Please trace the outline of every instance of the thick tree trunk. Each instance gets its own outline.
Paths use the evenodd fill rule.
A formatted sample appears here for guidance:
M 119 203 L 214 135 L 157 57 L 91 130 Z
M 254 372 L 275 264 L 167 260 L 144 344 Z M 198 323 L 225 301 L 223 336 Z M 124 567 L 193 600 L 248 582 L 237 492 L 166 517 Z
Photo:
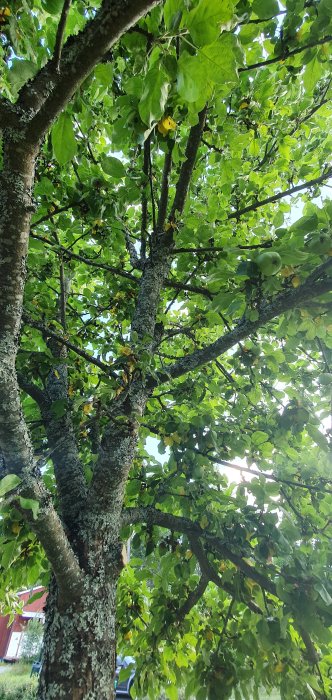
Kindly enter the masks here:
M 15 366 L 21 319 L 30 223 L 32 207 L 32 194 L 36 149 L 27 143 L 20 134 L 14 133 L 13 139 L 4 129 L 3 165 L 0 177 L 0 395 L 7 398 L 2 405 L 0 420 L 0 443 L 7 471 L 18 472 L 32 464 L 32 451 L 29 437 L 25 422 L 22 420 L 20 398 Z M 17 459 L 20 450 L 20 460 Z
M 43 663 L 37 698 L 41 700 L 115 700 L 114 681 L 116 654 L 115 622 L 116 618 L 116 596 L 117 578 L 106 577 L 100 571 L 99 575 L 87 578 L 84 593 L 81 600 L 69 607 L 61 608 L 56 583 L 52 582 L 47 602 L 43 657 Z

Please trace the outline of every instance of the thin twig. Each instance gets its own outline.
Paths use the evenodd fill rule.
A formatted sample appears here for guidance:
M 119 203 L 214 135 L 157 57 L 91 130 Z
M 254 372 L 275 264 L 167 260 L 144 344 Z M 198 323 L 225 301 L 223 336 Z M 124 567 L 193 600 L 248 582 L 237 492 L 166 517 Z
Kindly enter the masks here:
M 90 363 L 93 364 L 103 371 L 105 374 L 109 375 L 118 380 L 119 378 L 115 372 L 113 372 L 108 364 L 102 362 L 85 351 L 72 343 L 67 339 L 56 333 L 46 326 L 39 322 L 34 320 L 26 314 L 23 315 L 23 320 L 26 324 L 39 330 L 46 336 L 52 338 L 86 360 Z
M 215 457 L 203 452 L 196 448 L 193 448 L 196 453 L 205 457 L 212 462 L 231 469 L 252 474 L 258 477 L 262 477 L 268 480 L 271 480 L 277 483 L 284 484 L 288 486 L 296 487 L 308 490 L 309 491 L 321 493 L 332 493 L 332 489 L 327 489 L 293 480 L 279 478 L 273 474 L 269 474 L 265 472 L 256 470 L 240 465 Z M 330 480 L 326 480 L 326 483 L 330 483 Z
M 238 219 L 244 214 L 257 209 L 270 203 L 273 203 L 285 197 L 293 194 L 302 190 L 307 189 L 323 182 L 332 176 L 332 168 L 330 167 L 318 177 L 295 186 L 264 199 L 265 200 L 258 200 L 252 204 L 230 213 L 227 218 L 230 219 Z M 217 220 L 216 223 L 223 223 Z
M 220 636 L 218 643 L 217 650 L 218 654 L 223 640 L 223 638 L 226 632 L 227 626 L 231 616 L 233 607 L 235 602 L 235 598 L 233 597 L 229 605 L 226 616 Z
M 308 49 L 323 45 L 332 41 L 332 35 L 328 35 L 319 40 L 310 42 L 303 46 L 287 51 L 273 58 L 261 61 L 239 68 L 239 72 L 243 72 L 252 70 L 258 68 L 264 67 L 278 62 L 283 61 Z
M 53 56 L 53 60 L 55 64 L 56 71 L 59 72 L 61 56 L 63 40 L 67 19 L 71 4 L 71 0 L 64 0 L 64 2 L 58 27 L 56 36 L 55 45 Z

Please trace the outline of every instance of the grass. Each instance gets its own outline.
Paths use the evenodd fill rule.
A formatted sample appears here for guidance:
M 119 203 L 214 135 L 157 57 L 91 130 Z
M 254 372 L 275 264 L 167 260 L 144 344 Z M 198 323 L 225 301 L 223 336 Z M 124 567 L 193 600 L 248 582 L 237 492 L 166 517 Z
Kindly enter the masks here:
M 24 664 L 18 663 L 8 668 L 7 672 L 0 674 L 0 700 L 35 700 L 35 696 L 37 685 L 37 678 L 35 677 L 30 678 L 31 664 Z

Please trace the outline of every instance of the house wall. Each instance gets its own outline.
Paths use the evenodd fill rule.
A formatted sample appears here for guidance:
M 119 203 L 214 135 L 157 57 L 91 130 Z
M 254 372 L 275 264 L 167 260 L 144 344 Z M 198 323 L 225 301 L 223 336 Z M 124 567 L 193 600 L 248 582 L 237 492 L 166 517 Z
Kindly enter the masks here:
M 3 616 L 5 617 L 0 617 L 0 659 L 4 658 L 7 649 L 8 643 L 9 638 L 11 633 L 11 629 L 9 628 L 8 627 L 9 616 Z
M 20 655 L 20 647 L 22 640 L 23 633 L 30 618 L 35 616 L 44 617 L 43 610 L 45 606 L 47 596 L 47 592 L 41 587 L 36 587 L 34 590 L 20 591 L 18 595 L 23 603 L 23 611 L 22 615 L 16 614 L 10 627 L 8 627 L 9 616 L 0 617 L 0 659 L 4 659 L 10 661 L 17 660 Z M 29 604 L 27 602 L 32 595 L 43 590 L 45 591 L 41 597 Z

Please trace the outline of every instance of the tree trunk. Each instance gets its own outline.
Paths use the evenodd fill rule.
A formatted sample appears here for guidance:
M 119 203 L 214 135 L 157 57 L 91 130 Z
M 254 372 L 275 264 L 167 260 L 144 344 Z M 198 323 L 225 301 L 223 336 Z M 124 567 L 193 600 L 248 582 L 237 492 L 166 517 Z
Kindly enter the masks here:
M 46 619 L 43 652 L 43 663 L 37 696 L 38 700 L 115 700 L 114 683 L 116 652 L 116 635 L 115 631 L 117 578 L 106 577 L 102 571 L 96 576 L 86 577 L 84 594 L 78 602 L 68 607 L 61 606 L 55 580 L 52 581 L 46 607 Z

